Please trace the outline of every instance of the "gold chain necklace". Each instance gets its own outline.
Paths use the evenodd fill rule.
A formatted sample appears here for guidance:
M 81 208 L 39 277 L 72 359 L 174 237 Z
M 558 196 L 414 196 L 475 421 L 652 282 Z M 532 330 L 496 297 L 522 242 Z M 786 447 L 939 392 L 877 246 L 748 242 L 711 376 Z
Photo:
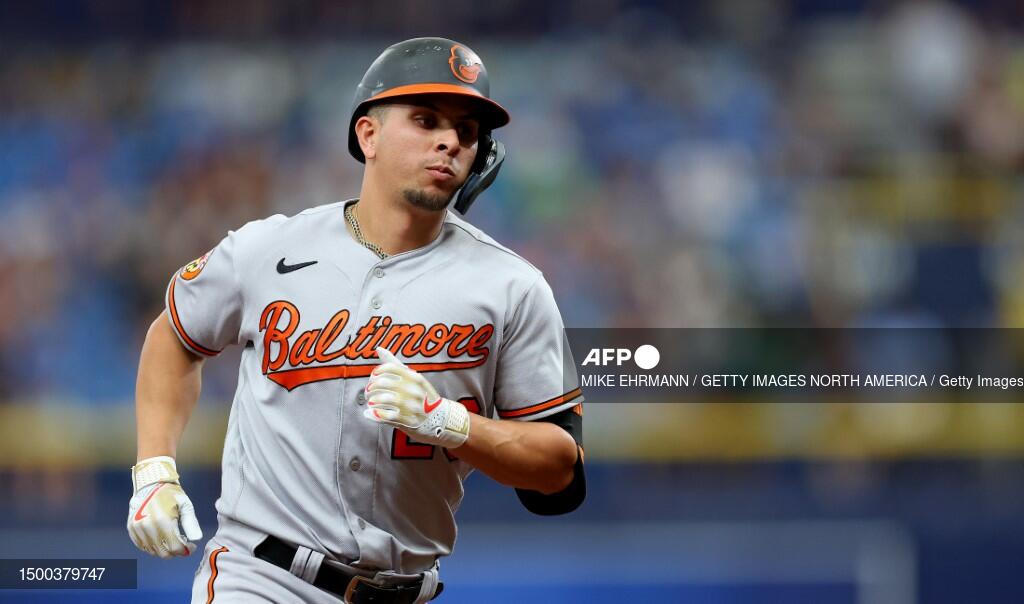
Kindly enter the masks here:
M 346 220 L 352 231 L 357 242 L 375 254 L 382 260 L 388 258 L 388 254 L 383 251 L 379 246 L 370 242 L 366 241 L 362 233 L 358 222 L 354 214 L 354 209 L 356 202 L 345 207 L 344 213 Z

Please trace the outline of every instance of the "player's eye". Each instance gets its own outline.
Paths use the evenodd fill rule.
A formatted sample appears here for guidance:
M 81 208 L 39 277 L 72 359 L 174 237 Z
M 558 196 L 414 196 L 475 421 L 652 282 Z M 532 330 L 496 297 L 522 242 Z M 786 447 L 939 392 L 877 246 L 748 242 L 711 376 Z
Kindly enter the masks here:
M 477 128 L 475 124 L 468 122 L 464 122 L 457 125 L 458 136 L 464 141 L 471 142 L 477 137 Z

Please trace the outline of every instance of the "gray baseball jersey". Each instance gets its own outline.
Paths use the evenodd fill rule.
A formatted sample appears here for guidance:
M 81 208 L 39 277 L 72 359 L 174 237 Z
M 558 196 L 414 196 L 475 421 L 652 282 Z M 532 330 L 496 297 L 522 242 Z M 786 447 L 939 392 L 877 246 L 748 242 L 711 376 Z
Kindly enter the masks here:
M 167 313 L 182 344 L 199 355 L 212 356 L 231 344 L 245 345 L 223 453 L 222 493 L 216 504 L 218 514 L 365 569 L 415 573 L 432 567 L 438 557 L 451 553 L 456 534 L 454 514 L 463 496 L 462 482 L 472 469 L 445 450 L 415 442 L 399 431 L 363 418 L 366 378 L 378 362 L 373 349 L 383 345 L 427 378 L 440 394 L 486 416 L 518 420 L 538 419 L 578 405 L 583 401 L 552 292 L 537 269 L 452 213 L 447 214 L 440 235 L 427 246 L 382 260 L 355 241 L 346 228 L 343 201 L 306 210 L 293 217 L 275 216 L 247 224 L 173 277 L 166 292 Z

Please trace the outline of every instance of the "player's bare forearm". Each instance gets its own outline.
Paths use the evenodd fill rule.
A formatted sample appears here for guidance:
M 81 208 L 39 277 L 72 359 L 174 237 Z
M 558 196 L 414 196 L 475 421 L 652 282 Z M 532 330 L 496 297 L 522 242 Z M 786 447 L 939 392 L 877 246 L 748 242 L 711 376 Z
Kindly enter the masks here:
M 199 396 L 201 387 L 201 371 L 204 359 L 195 355 L 184 348 L 173 331 L 165 312 L 153 322 L 148 331 L 141 355 L 136 388 L 136 411 L 138 460 L 161 455 L 175 456 L 177 445 Z
M 464 444 L 453 450 L 453 454 L 495 480 L 507 486 L 538 491 L 548 494 L 560 491 L 571 483 L 577 456 L 577 447 L 572 437 L 561 427 L 546 422 L 521 422 L 506 420 L 494 420 L 471 413 L 471 425 L 468 438 Z

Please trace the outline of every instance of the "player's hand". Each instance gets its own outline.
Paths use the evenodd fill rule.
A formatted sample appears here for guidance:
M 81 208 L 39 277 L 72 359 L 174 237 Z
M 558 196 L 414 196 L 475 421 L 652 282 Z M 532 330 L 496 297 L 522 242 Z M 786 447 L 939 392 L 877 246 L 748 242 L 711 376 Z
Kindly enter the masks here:
M 364 410 L 364 416 L 371 420 L 397 427 L 420 442 L 442 446 L 451 449 L 462 445 L 468 437 L 470 424 L 469 411 L 461 404 L 441 397 L 427 380 L 417 372 L 407 367 L 386 349 L 379 347 L 375 350 L 383 363 L 374 369 L 366 388 L 368 408 Z
M 189 556 L 196 548 L 196 542 L 202 538 L 202 533 L 196 517 L 193 505 L 178 482 L 178 476 L 173 458 L 161 456 L 142 460 L 132 468 L 135 491 L 130 501 L 127 528 L 132 541 L 140 550 L 164 559 L 176 556 Z

